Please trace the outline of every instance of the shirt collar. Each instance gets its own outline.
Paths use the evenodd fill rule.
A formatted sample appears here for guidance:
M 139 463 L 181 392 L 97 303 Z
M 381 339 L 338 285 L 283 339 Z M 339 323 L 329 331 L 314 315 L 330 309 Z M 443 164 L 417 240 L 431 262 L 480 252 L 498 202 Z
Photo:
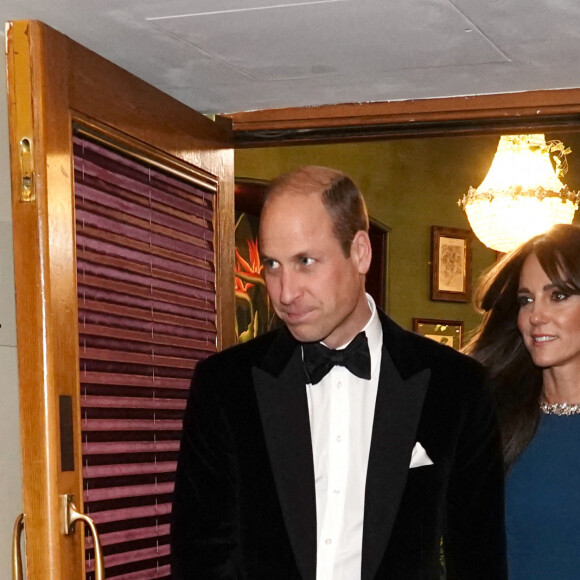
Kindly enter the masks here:
M 370 294 L 366 295 L 371 311 L 371 317 L 363 329 L 369 342 L 369 348 L 373 362 L 377 358 L 381 350 L 383 343 L 383 330 L 375 302 Z
M 367 293 L 366 295 L 369 306 L 371 310 L 371 317 L 363 329 L 367 337 L 371 359 L 371 372 L 374 377 L 375 374 L 375 370 L 380 362 L 382 345 L 383 332 L 381 323 L 378 314 L 376 305 L 374 299 Z
M 374 299 L 366 292 L 366 297 L 371 314 L 370 318 L 366 324 L 361 330 L 361 332 L 365 332 L 367 339 L 371 356 L 371 370 L 375 368 L 376 361 L 380 360 L 380 355 L 382 344 L 382 326 L 379 319 L 376 305 Z M 354 337 L 346 343 L 338 347 L 337 350 L 345 348 L 354 338 Z

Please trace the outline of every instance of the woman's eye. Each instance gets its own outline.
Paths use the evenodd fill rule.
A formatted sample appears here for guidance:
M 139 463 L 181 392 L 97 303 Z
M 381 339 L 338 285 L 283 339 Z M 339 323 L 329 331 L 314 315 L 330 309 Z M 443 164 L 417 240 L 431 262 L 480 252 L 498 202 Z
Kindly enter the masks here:
M 532 301 L 531 297 L 525 295 L 521 295 L 517 297 L 517 302 L 520 307 L 522 307 L 532 302 Z
M 570 295 L 566 293 L 561 291 L 556 291 L 552 293 L 552 300 L 555 301 L 561 301 L 566 300 L 569 296 Z

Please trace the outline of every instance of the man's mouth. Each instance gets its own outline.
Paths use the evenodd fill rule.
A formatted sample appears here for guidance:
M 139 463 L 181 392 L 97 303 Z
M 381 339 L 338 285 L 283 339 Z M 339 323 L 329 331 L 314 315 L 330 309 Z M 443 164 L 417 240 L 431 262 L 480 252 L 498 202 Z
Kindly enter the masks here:
M 283 318 L 287 320 L 287 321 L 291 323 L 295 323 L 299 322 L 304 319 L 310 314 L 311 310 L 301 310 L 299 311 L 295 310 L 290 311 L 283 311 Z

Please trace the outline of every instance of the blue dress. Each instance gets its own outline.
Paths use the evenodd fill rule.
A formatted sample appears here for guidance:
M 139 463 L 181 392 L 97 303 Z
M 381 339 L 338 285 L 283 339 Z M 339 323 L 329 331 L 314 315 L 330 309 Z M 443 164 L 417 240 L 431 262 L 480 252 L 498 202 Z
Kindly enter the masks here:
M 506 481 L 506 516 L 509 574 L 510 580 L 580 580 L 580 415 L 562 416 L 542 415 L 537 433 L 509 472 Z

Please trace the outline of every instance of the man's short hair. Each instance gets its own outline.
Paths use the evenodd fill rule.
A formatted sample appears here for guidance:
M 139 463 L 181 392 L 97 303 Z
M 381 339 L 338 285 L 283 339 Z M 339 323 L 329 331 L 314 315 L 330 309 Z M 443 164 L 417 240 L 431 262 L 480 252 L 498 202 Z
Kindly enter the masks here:
M 361 230 L 368 232 L 369 224 L 368 215 L 364 199 L 359 189 L 350 177 L 340 171 L 320 166 L 305 166 L 281 175 L 272 181 L 265 194 L 264 209 L 269 200 L 279 195 L 287 193 L 299 195 L 318 194 L 332 221 L 334 234 L 340 243 L 345 256 L 349 258 L 352 242 L 356 233 Z

